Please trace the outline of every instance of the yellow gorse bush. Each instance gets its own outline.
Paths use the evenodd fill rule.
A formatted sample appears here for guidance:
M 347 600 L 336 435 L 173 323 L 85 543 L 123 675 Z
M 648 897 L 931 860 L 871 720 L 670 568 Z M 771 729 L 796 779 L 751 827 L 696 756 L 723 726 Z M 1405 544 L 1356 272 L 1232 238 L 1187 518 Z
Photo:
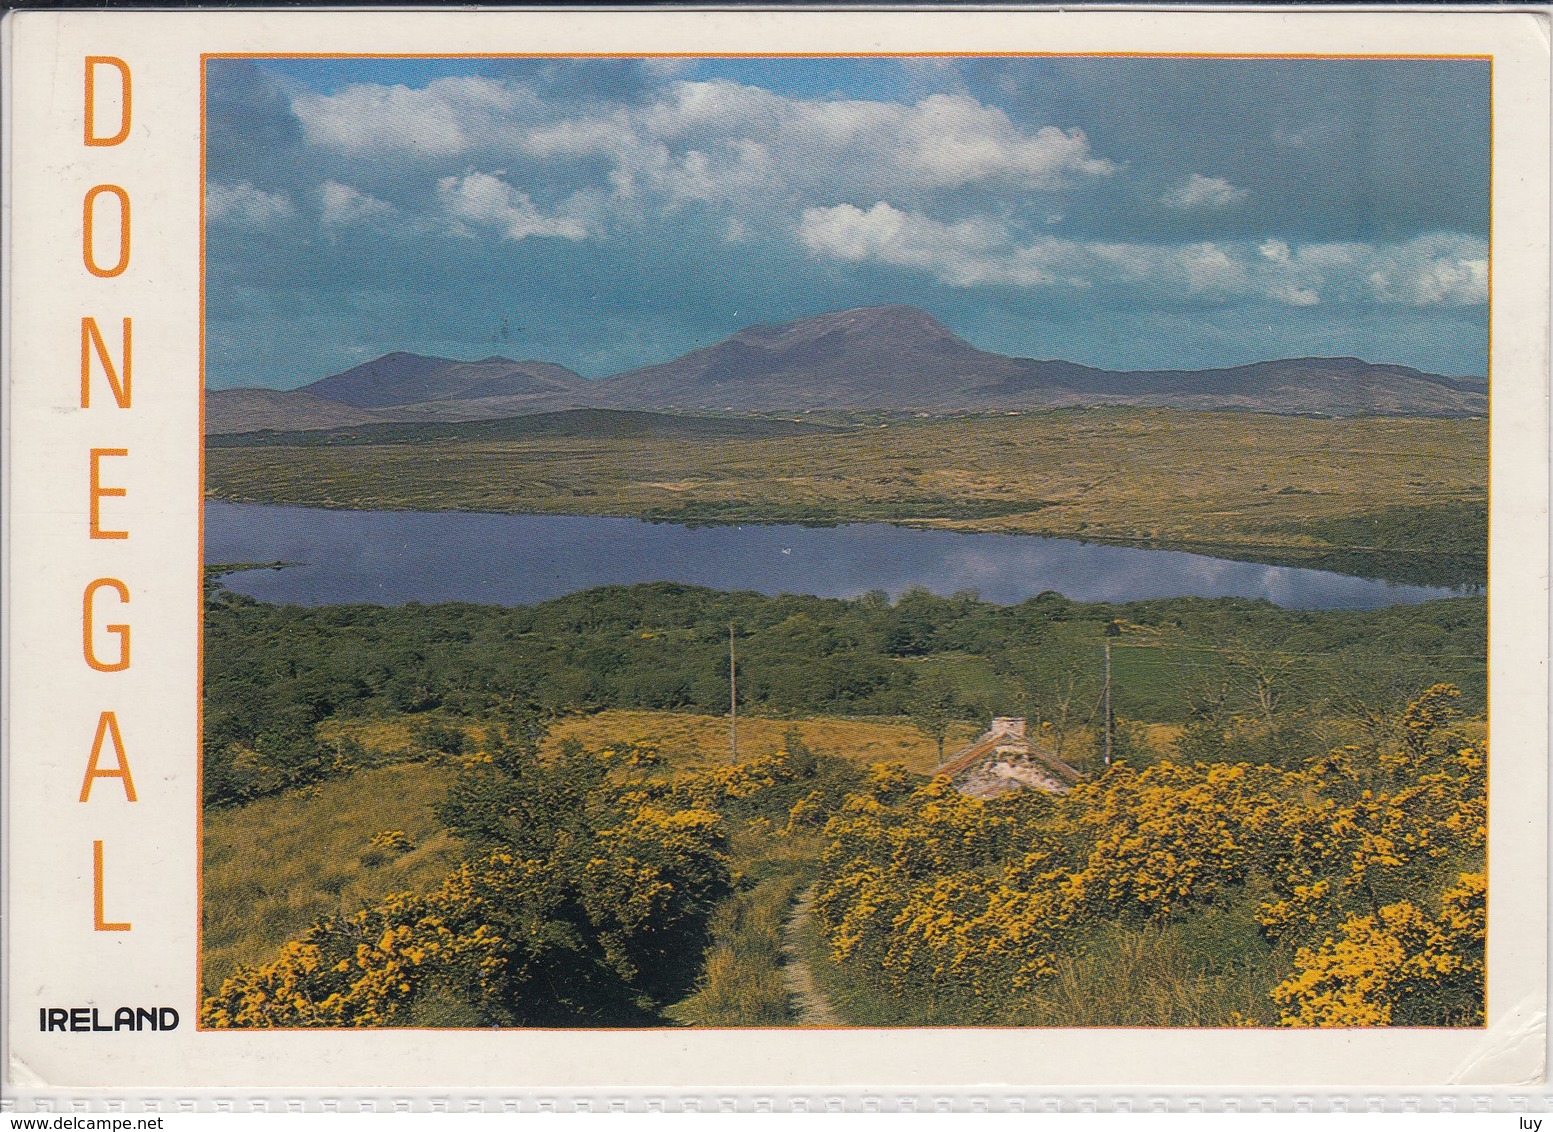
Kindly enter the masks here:
M 892 802 L 879 791 L 855 795 L 830 821 L 816 906 L 833 959 L 901 1001 L 932 995 L 985 1022 L 1019 1017 L 1025 1000 L 1067 958 L 1081 953 L 1107 925 L 1166 925 L 1249 901 L 1265 938 L 1292 971 L 1271 993 L 1265 1020 L 1293 1026 L 1466 1025 L 1482 1022 L 1483 856 L 1486 829 L 1485 756 L 1481 747 L 1451 741 L 1453 687 L 1430 688 L 1401 715 L 1394 744 L 1344 747 L 1296 772 L 1246 764 L 1163 762 L 1141 770 L 1119 765 L 1059 798 L 1025 794 L 984 801 L 961 795 L 941 777 Z
M 678 971 L 695 953 L 705 919 L 729 886 L 726 838 L 719 815 L 706 809 L 676 808 L 673 790 L 653 794 L 607 778 L 610 764 L 638 769 L 648 761 L 615 748 L 589 756 L 571 751 L 552 767 L 513 758 L 466 769 L 463 814 L 505 831 L 516 816 L 550 821 L 543 829 L 525 819 L 522 848 L 492 836 L 431 895 L 398 894 L 359 912 L 325 918 L 267 963 L 237 970 L 202 1006 L 202 1023 L 211 1027 L 375 1026 L 415 1024 L 423 1003 L 478 1024 L 529 1024 L 632 1016 L 674 989 Z M 373 839 L 374 849 L 407 847 L 401 831 L 387 831 Z M 582 781 L 571 806 L 554 806 L 553 795 Z
M 414 848 L 413 843 L 406 832 L 401 829 L 379 831 L 372 836 L 369 843 L 371 848 L 398 853 L 407 852 Z
M 287 942 L 274 962 L 240 970 L 202 1005 L 201 1023 L 214 1027 L 378 1026 L 392 1024 L 414 995 L 436 981 L 470 981 L 485 987 L 502 965 L 498 938 L 488 926 L 468 922 L 476 910 L 475 891 L 495 881 L 504 888 L 500 874 L 512 866 L 511 860 L 495 856 L 476 865 L 465 865 L 428 898 L 401 893 L 355 915 L 324 920 L 299 941 Z
M 1317 946 L 1298 949 L 1295 974 L 1276 988 L 1272 995 L 1284 1008 L 1281 1024 L 1299 1026 L 1378 1026 L 1409 1023 L 1412 1005 L 1428 1000 L 1445 1004 L 1462 1024 L 1480 1023 L 1486 917 L 1486 875 L 1461 873 L 1457 884 L 1441 896 L 1439 914 L 1429 918 L 1409 900 L 1390 904 L 1369 915 L 1348 915 L 1334 936 L 1328 936 Z

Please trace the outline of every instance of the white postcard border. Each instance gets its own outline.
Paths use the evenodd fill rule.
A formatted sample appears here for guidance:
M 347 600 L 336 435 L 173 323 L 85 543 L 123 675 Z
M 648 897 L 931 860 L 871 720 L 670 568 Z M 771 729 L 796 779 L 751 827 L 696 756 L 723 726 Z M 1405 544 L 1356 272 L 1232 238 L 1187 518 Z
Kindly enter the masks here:
M 596 9 L 584 12 L 17 12 L 4 25 L 11 104 L 8 385 L 6 519 L 6 1077 L 9 1088 L 547 1088 L 717 1086 L 1148 1086 L 1532 1084 L 1545 1074 L 1547 901 L 1548 54 L 1546 18 L 1529 12 L 706 12 Z M 1495 80 L 1492 397 L 1489 1026 L 1483 1031 L 816 1030 L 211 1032 L 196 1029 L 200 395 L 200 81 L 202 55 L 310 53 L 782 53 L 1077 52 L 1493 55 Z M 134 406 L 78 408 L 79 321 L 87 315 L 112 328 L 134 317 Z M 86 55 L 124 58 L 134 71 L 133 133 L 120 147 L 82 146 L 82 66 Z M 134 662 L 126 671 L 92 671 L 82 662 L 82 587 L 96 578 L 119 579 L 128 591 Z M 123 275 L 99 278 L 82 269 L 82 198 L 102 184 L 122 186 L 132 203 L 133 255 Z M 37 1007 L 165 1003 L 181 1012 L 178 1030 L 145 1035 L 39 1033 Z M 101 710 L 114 709 L 135 767 L 137 802 L 100 780 L 92 802 L 78 802 L 83 765 Z M 87 471 L 92 450 L 129 451 L 97 462 L 128 495 L 102 498 L 104 520 L 130 532 L 124 541 L 88 540 Z M 92 931 L 93 842 L 105 848 L 105 919 L 133 921 L 132 932 Z

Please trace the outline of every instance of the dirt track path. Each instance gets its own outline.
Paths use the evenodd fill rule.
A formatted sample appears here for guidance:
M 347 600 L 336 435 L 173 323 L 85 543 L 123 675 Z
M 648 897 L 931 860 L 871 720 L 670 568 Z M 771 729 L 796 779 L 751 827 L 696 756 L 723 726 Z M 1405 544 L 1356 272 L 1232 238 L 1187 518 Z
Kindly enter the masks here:
M 812 912 L 815 890 L 812 886 L 803 892 L 795 903 L 784 928 L 782 949 L 784 957 L 783 975 L 794 1009 L 794 1024 L 801 1026 L 839 1026 L 843 1025 L 820 989 L 804 956 L 801 941 L 803 928 Z

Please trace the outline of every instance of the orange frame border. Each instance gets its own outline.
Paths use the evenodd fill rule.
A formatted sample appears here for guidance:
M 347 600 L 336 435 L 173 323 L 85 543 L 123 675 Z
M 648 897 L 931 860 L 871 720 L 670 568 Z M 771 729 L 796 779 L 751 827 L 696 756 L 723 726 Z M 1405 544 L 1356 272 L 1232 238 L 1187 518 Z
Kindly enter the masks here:
M 203 1026 L 200 1014 L 203 998 L 203 832 L 204 593 L 205 418 L 207 219 L 207 80 L 210 61 L 234 59 L 550 59 L 554 60 L 653 59 L 1002 59 L 1083 58 L 1336 61 L 1472 61 L 1489 63 L 1489 165 L 1487 307 L 1485 378 L 1488 400 L 1485 490 L 1488 538 L 1485 592 L 1485 671 L 1486 705 L 1485 724 L 1487 815 L 1492 815 L 1492 748 L 1490 731 L 1492 696 L 1492 577 L 1493 265 L 1495 144 L 1494 54 L 1406 53 L 1296 53 L 1092 51 L 756 52 L 686 52 L 204 52 L 200 53 L 199 236 L 199 447 L 196 670 L 197 685 L 196 852 L 196 1033 L 254 1034 L 260 1030 Z M 621 1033 L 620 1027 L 513 1027 L 496 1033 Z M 1386 1027 L 1400 1031 L 1487 1030 L 1492 989 L 1485 962 L 1484 1023 L 1479 1027 Z M 405 1027 L 382 1027 L 385 1031 L 410 1033 L 489 1032 L 489 1027 Z M 268 1032 L 354 1032 L 352 1027 L 276 1027 Z M 1028 1030 L 1032 1027 L 942 1026 L 934 1030 Z M 854 1031 L 869 1028 L 848 1026 L 794 1026 L 791 1030 Z M 1485 873 L 1490 874 L 1492 838 L 1485 838 Z M 646 1033 L 673 1033 L 677 1027 L 629 1028 Z M 1121 1027 L 1127 1031 L 1170 1032 L 1160 1027 Z M 1491 916 L 1492 889 L 1485 896 L 1485 917 Z M 755 1031 L 760 1027 L 728 1027 L 729 1032 Z M 1368 1031 L 1374 1027 L 1332 1027 L 1333 1031 L 1356 1029 Z M 1276 1027 L 1253 1027 L 1257 1030 L 1276 1031 Z

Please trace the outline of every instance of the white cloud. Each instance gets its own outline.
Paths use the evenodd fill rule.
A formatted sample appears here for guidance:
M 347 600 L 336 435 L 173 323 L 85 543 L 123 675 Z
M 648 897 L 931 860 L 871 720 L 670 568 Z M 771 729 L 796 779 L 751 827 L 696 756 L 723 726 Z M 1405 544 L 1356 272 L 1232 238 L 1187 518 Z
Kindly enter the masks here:
M 235 184 L 208 183 L 205 195 L 205 209 L 207 218 L 214 222 L 238 226 L 261 228 L 297 215 L 297 209 L 287 196 L 258 189 L 247 181 Z
M 1486 302 L 1488 295 L 1488 247 L 1484 240 L 1448 233 L 1420 237 L 1389 250 L 1387 254 L 1373 257 L 1364 265 L 1371 290 L 1380 300 L 1415 306 L 1460 306 Z
M 1003 110 L 964 94 L 934 94 L 911 103 L 849 98 L 802 98 L 726 80 L 682 81 L 664 66 L 660 85 L 634 103 L 577 103 L 544 98 L 522 84 L 483 78 L 440 78 L 419 89 L 361 84 L 331 94 L 301 93 L 291 103 L 308 140 L 327 159 L 404 163 L 408 180 L 434 184 L 430 211 L 415 217 L 335 180 L 319 188 L 325 227 L 381 220 L 512 240 L 550 238 L 577 241 L 620 228 L 675 222 L 674 210 L 695 205 L 716 209 L 716 230 L 729 245 L 788 232 L 815 258 L 884 264 L 929 275 L 955 287 L 1117 288 L 1162 299 L 1259 300 L 1299 307 L 1352 301 L 1435 308 L 1481 304 L 1486 299 L 1487 251 L 1483 240 L 1449 232 L 1394 244 L 1327 241 L 1292 245 L 1284 237 L 1163 244 L 1066 238 L 1050 230 L 1068 210 L 1063 199 L 1042 194 L 1073 191 L 1119 174 L 1123 166 L 1095 152 L 1081 130 L 1017 124 Z M 1158 198 L 1168 209 L 1205 214 L 1235 208 L 1252 195 L 1223 177 L 1195 171 Z M 212 214 L 260 225 L 296 212 L 288 200 L 245 186 L 212 187 Z M 1004 214 L 940 216 L 952 200 L 962 210 L 988 198 L 1006 202 Z
M 1207 211 L 1222 210 L 1244 202 L 1250 195 L 1249 190 L 1235 186 L 1223 177 L 1209 176 L 1193 172 L 1186 181 L 1165 193 L 1161 199 L 1163 204 L 1174 209 L 1186 211 Z
M 291 103 L 310 144 L 357 156 L 523 160 L 551 165 L 572 162 L 606 166 L 600 185 L 627 199 L 654 192 L 678 201 L 764 198 L 822 193 L 830 200 L 907 188 L 925 192 L 983 185 L 1046 191 L 1112 175 L 1118 166 L 1094 154 L 1084 132 L 1049 126 L 1024 130 L 1001 110 L 961 94 L 935 94 L 913 104 L 852 99 L 804 99 L 730 81 L 669 81 L 640 104 L 577 110 L 541 98 L 525 88 L 488 79 L 439 79 L 420 89 L 357 84 L 334 94 L 300 94 Z
M 330 95 L 309 91 L 297 95 L 290 104 L 310 144 L 351 154 L 392 154 L 434 157 L 464 154 L 512 115 L 532 112 L 537 100 L 525 89 L 482 78 L 443 78 L 431 82 L 424 88 L 357 84 Z
M 516 241 L 535 236 L 579 240 L 586 238 L 589 230 L 579 218 L 568 216 L 542 214 L 527 194 L 495 176 L 486 173 L 473 172 L 457 177 L 452 176 L 439 179 L 437 189 L 439 204 L 461 233 L 473 235 L 472 229 L 496 230 L 505 239 Z
M 1053 269 L 1060 259 L 1060 241 L 1052 240 L 1021 248 L 1012 245 L 1005 227 L 981 217 L 948 224 L 880 202 L 865 211 L 851 205 L 806 209 L 800 221 L 799 238 L 813 254 L 851 262 L 872 261 L 930 272 L 951 285 L 966 287 L 984 284 L 998 284 L 1025 287 L 1047 286 L 1059 282 Z
M 865 210 L 849 204 L 805 210 L 797 236 L 813 256 L 851 262 L 874 262 L 922 271 L 953 287 L 988 285 L 1079 290 L 1102 287 L 1221 300 L 1251 297 L 1303 308 L 1327 301 L 1364 301 L 1420 307 L 1473 305 L 1486 301 L 1486 243 L 1460 234 L 1434 234 L 1400 244 L 1322 243 L 1292 247 L 1277 238 L 1262 242 L 1212 241 L 1175 245 L 1073 240 L 1051 237 L 1021 238 L 1004 222 L 975 217 L 947 223 L 881 202 Z
M 364 222 L 388 218 L 396 214 L 397 210 L 386 202 L 347 185 L 329 179 L 319 188 L 320 216 L 324 225 L 330 227 L 350 226 Z
M 709 167 L 718 171 L 718 188 L 729 196 L 756 185 L 794 189 L 841 188 L 849 194 L 868 187 L 930 191 L 986 184 L 1027 189 L 1054 189 L 1115 172 L 1113 162 L 1094 156 L 1084 132 L 1047 126 L 1030 131 L 1020 130 L 1003 111 L 964 95 L 933 95 L 914 104 L 842 99 L 798 99 L 727 81 L 673 83 L 657 100 L 630 114 L 616 113 L 607 123 L 579 121 L 566 123 L 575 132 L 587 125 L 591 136 L 606 147 L 595 152 L 627 164 L 659 168 L 671 193 L 686 149 L 702 152 Z

